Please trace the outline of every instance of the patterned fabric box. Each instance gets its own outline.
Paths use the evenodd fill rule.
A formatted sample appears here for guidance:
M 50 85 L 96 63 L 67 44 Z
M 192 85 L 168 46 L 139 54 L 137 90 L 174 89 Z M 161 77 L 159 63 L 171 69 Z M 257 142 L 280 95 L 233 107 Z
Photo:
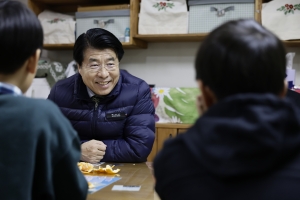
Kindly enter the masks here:
M 254 0 L 188 0 L 189 10 L 189 33 L 207 33 L 211 31 L 218 26 L 227 21 L 235 19 L 246 18 L 250 18 L 254 19 L 255 8 L 255 4 Z
M 124 9 L 122 10 L 109 10 L 99 11 L 81 12 L 77 12 L 75 13 L 76 21 L 76 38 L 83 33 L 85 33 L 88 29 L 95 28 L 102 28 L 107 30 L 114 34 L 117 38 L 124 37 L 126 27 L 130 27 L 130 10 L 128 9 Z

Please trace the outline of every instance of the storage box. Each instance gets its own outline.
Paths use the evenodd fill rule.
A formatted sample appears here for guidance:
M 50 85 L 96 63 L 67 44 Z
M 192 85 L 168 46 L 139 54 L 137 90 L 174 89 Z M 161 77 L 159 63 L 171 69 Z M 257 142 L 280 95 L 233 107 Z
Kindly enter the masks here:
M 261 14 L 262 20 L 262 25 L 269 30 L 278 36 L 282 40 L 300 40 L 300 25 L 299 21 L 300 17 L 300 0 L 291 0 L 287 1 L 279 0 L 273 0 L 262 4 L 262 10 Z
M 102 28 L 107 30 L 114 34 L 117 38 L 124 37 L 126 27 L 130 27 L 130 10 L 128 9 L 122 9 L 120 10 L 107 10 L 99 11 L 81 12 L 77 12 L 75 13 L 76 21 L 76 38 L 83 33 L 92 28 Z
M 188 0 L 189 12 L 189 33 L 207 33 L 212 31 L 213 29 L 227 21 L 237 19 L 243 18 L 247 18 L 254 19 L 255 9 L 255 4 L 254 0 Z
M 138 34 L 170 34 L 184 34 L 188 33 L 188 18 L 187 5 L 186 0 L 174 0 L 170 1 L 166 0 L 165 1 L 153 0 L 142 0 L 141 3 L 139 16 L 138 27 Z

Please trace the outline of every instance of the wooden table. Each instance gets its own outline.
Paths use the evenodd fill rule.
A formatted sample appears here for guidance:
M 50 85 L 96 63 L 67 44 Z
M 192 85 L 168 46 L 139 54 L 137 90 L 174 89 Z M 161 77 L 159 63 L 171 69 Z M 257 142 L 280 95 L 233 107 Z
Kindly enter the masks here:
M 122 170 L 118 173 L 121 179 L 92 194 L 88 194 L 87 200 L 154 200 L 159 199 L 156 194 L 154 190 L 154 179 L 151 171 L 145 163 L 122 163 L 124 164 L 117 165 L 113 168 L 116 169 L 118 168 Z M 132 185 L 137 186 L 141 186 L 140 191 L 112 191 L 112 187 L 115 185 L 121 185 L 128 186 Z M 107 164 L 112 164 L 110 163 L 105 163 L 104 166 Z

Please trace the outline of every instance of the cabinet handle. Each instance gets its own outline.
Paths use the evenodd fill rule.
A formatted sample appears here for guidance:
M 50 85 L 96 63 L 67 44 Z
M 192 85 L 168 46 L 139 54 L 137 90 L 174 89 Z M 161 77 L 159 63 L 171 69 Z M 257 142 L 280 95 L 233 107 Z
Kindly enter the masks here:
M 169 134 L 169 138 L 172 138 L 173 137 L 172 134 Z

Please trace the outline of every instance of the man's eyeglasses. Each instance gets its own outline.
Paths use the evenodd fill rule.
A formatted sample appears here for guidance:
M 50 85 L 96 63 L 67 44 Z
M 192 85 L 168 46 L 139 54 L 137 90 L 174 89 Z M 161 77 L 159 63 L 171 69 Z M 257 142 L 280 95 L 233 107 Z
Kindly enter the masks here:
M 114 71 L 117 67 L 117 65 L 113 63 L 109 63 L 103 66 L 98 64 L 94 64 L 86 65 L 86 69 L 91 72 L 95 72 L 94 73 L 101 71 L 103 68 L 103 67 L 108 71 Z

